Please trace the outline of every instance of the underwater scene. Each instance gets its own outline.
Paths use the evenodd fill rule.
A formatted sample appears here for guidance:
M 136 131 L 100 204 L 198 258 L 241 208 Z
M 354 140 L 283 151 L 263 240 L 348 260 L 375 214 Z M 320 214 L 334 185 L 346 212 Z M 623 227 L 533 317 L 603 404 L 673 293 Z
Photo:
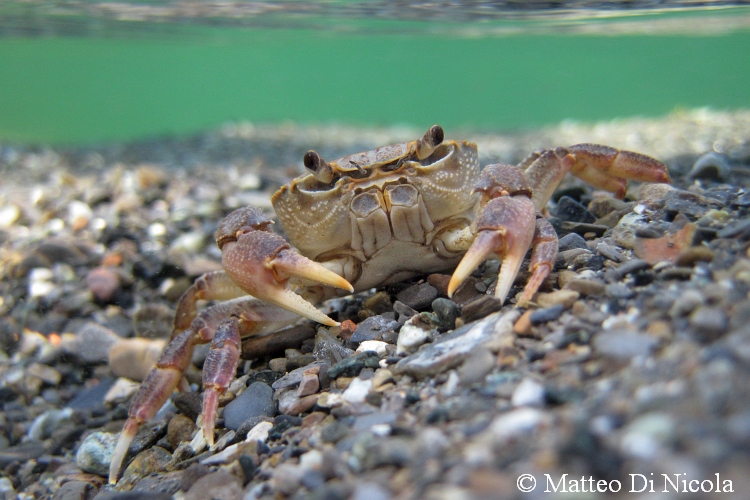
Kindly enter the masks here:
M 0 499 L 391 499 L 640 498 L 748 498 L 750 494 L 750 40 L 750 4 L 724 1 L 525 1 L 471 2 L 98 0 L 7 0 L 0 4 Z

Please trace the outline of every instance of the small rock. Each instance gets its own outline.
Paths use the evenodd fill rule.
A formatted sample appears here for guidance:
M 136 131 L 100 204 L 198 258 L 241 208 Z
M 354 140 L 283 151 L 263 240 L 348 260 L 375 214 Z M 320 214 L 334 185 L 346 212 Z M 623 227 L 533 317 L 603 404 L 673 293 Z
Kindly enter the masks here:
M 173 449 L 177 448 L 182 441 L 191 441 L 193 433 L 196 429 L 195 423 L 189 418 L 183 415 L 175 415 L 168 424 L 167 435 L 168 440 Z
M 100 302 L 109 302 L 114 298 L 120 287 L 120 278 L 118 274 L 110 268 L 106 267 L 96 267 L 88 272 L 86 279 L 86 283 L 88 288 L 94 296 Z
M 528 336 L 532 330 L 532 326 L 530 318 L 534 311 L 532 310 L 528 310 L 523 313 L 515 323 L 513 329 L 515 333 L 521 336 Z
M 376 340 L 382 340 L 383 335 L 387 332 L 392 332 L 400 325 L 397 321 L 381 316 L 375 315 L 366 319 L 359 324 L 349 340 L 352 344 L 358 344 L 365 341 Z
M 114 345 L 122 340 L 117 334 L 106 328 L 94 322 L 88 322 L 72 337 L 64 336 L 61 347 L 64 351 L 77 356 L 86 363 L 92 364 L 103 363 L 107 362 L 110 350 Z
M 378 356 L 382 357 L 386 356 L 388 352 L 387 349 L 388 343 L 381 341 L 372 340 L 370 341 L 365 341 L 360 344 L 356 352 L 361 352 L 372 351 L 377 352 Z
M 241 500 L 243 496 L 242 482 L 239 478 L 223 470 L 219 470 L 205 475 L 198 479 L 187 492 L 184 497 L 185 500 L 203 500 L 207 499 L 218 500 Z
M 261 382 L 255 382 L 225 407 L 224 412 L 225 427 L 237 431 L 242 423 L 249 419 L 260 416 L 267 417 L 271 417 L 276 413 L 276 409 L 273 399 L 273 391 L 271 387 Z
M 28 438 L 34 441 L 41 441 L 50 437 L 54 430 L 71 422 L 73 418 L 74 412 L 72 408 L 67 408 L 60 410 L 54 409 L 46 411 L 35 419 L 27 432 Z
M 508 412 L 499 416 L 494 419 L 489 428 L 492 437 L 495 442 L 500 445 L 504 444 L 512 440 L 517 440 L 532 433 L 539 427 L 544 424 L 547 419 L 541 410 L 529 407 L 521 407 Z
M 436 374 L 456 366 L 461 363 L 479 348 L 486 346 L 494 350 L 498 350 L 504 347 L 512 347 L 515 337 L 513 333 L 513 325 L 521 313 L 515 309 L 503 314 L 495 313 L 475 323 L 469 324 L 443 335 L 439 340 L 421 349 L 414 354 L 401 360 L 394 366 L 390 368 L 393 373 L 407 373 L 420 377 Z
M 482 382 L 485 378 L 496 366 L 497 358 L 493 355 L 489 349 L 479 348 L 470 355 L 458 369 L 458 374 L 460 382 L 465 386 L 472 385 L 472 384 Z
M 308 411 L 315 405 L 318 399 L 318 395 L 314 394 L 302 397 L 297 396 L 296 391 L 286 391 L 279 399 L 279 412 L 285 415 L 291 415 L 295 416 Z
M 567 196 L 564 196 L 560 198 L 555 207 L 553 215 L 563 220 L 582 223 L 593 223 L 595 220 L 594 216 L 588 212 L 587 208 L 573 199 Z
M 718 181 L 724 181 L 729 179 L 731 168 L 727 159 L 725 156 L 714 152 L 709 152 L 700 157 L 694 164 L 691 170 L 688 174 L 688 178 L 701 179 L 706 179 Z
M 460 314 L 458 305 L 451 300 L 443 298 L 437 298 L 432 302 L 431 306 L 439 321 L 441 330 L 446 331 L 455 328 L 455 322 Z
M 104 403 L 110 403 L 122 402 L 126 400 L 136 392 L 140 387 L 140 383 L 132 381 L 126 378 L 117 378 L 115 383 L 108 390 L 104 397 Z
M 691 326 L 699 337 L 704 341 L 712 341 L 725 334 L 729 323 L 727 315 L 722 309 L 717 307 L 701 306 L 691 313 L 689 317 L 689 321 Z
M 623 283 L 613 283 L 606 286 L 606 295 L 611 298 L 616 299 L 627 299 L 631 298 L 635 295 L 635 291 L 629 286 Z
M 284 356 L 284 358 L 276 358 L 269 360 L 269 367 L 271 371 L 278 373 L 287 373 L 287 360 Z
M 536 310 L 532 312 L 529 318 L 531 325 L 537 325 L 553 321 L 559 318 L 565 310 L 565 306 L 563 304 L 559 304 L 554 306 L 546 308 Z
M 705 246 L 695 246 L 686 249 L 683 251 L 676 257 L 674 262 L 676 266 L 682 266 L 691 267 L 700 262 L 711 262 L 714 258 L 714 254 L 712 250 Z
M 397 354 L 412 353 L 416 351 L 419 347 L 427 342 L 436 332 L 434 325 L 422 321 L 422 316 L 418 315 L 409 319 L 401 328 L 397 342 Z
M 605 284 L 598 280 L 594 279 L 573 279 L 564 284 L 564 289 L 572 290 L 584 296 L 599 296 L 604 294 L 606 290 Z
M 173 401 L 174 405 L 186 416 L 192 420 L 195 421 L 202 411 L 202 394 L 195 392 L 180 392 L 174 396 Z
M 493 296 L 489 295 L 482 295 L 482 296 L 464 305 L 461 312 L 464 323 L 469 323 L 478 319 L 484 318 L 490 314 L 500 310 L 502 307 L 500 300 Z
M 350 377 L 357 376 L 363 368 L 368 367 L 375 368 L 379 368 L 379 357 L 376 352 L 368 351 L 359 353 L 342 360 L 328 369 L 328 376 L 332 379 L 340 377 Z
M 131 339 L 121 339 L 113 346 L 109 352 L 109 362 L 110 368 L 113 374 L 119 377 L 123 377 L 138 381 L 143 381 L 156 363 L 161 355 L 166 341 L 162 339 L 153 340 L 140 338 L 133 338 Z
M 544 393 L 545 393 L 543 385 L 531 378 L 526 377 L 520 382 L 513 392 L 511 398 L 511 403 L 515 406 L 542 406 L 544 403 Z
M 115 379 L 108 377 L 100 380 L 98 384 L 92 386 L 77 393 L 73 399 L 67 403 L 66 407 L 78 410 L 95 408 L 101 406 L 105 401 L 106 396 L 111 387 L 115 384 Z
M 76 463 L 83 471 L 102 476 L 108 476 L 110 464 L 112 460 L 117 439 L 116 435 L 104 432 L 96 432 L 87 436 L 79 448 L 76 454 Z
M 373 311 L 377 315 L 389 312 L 393 310 L 392 304 L 388 293 L 384 291 L 381 291 L 376 293 L 372 296 L 366 299 L 363 303 L 363 308 Z
M 594 347 L 599 353 L 612 358 L 624 360 L 637 356 L 644 356 L 650 354 L 652 350 L 657 344 L 657 340 L 649 335 L 639 333 L 628 330 L 614 329 L 613 330 L 605 331 L 599 333 L 594 337 L 593 342 Z
M 62 485 L 52 498 L 52 500 L 87 500 L 93 496 L 93 491 L 94 487 L 91 483 L 84 481 L 68 481 Z
M 37 377 L 47 384 L 56 386 L 61 382 L 62 376 L 59 371 L 52 367 L 47 365 L 35 362 L 29 365 L 26 369 L 27 375 L 31 375 Z
M 296 393 L 298 397 L 306 396 L 317 393 L 320 388 L 320 384 L 319 379 L 317 373 L 312 373 L 310 374 L 304 374 L 301 380 Z
M 355 377 L 344 392 L 343 395 L 344 400 L 352 404 L 364 403 L 366 397 L 372 386 L 372 380 L 362 380 Z
M 165 471 L 173 456 L 167 451 L 159 446 L 153 446 L 138 453 L 123 473 L 121 481 L 125 484 L 129 483 L 133 484 L 142 478 L 157 472 Z
M 537 293 L 534 298 L 534 300 L 540 307 L 547 308 L 560 305 L 567 309 L 580 297 L 579 293 L 573 290 L 559 290 L 548 293 Z
M 584 249 L 588 250 L 588 246 L 585 239 L 576 233 L 570 233 L 559 239 L 558 244 L 558 251 L 561 252 L 573 249 Z
M 428 283 L 419 283 L 409 287 L 397 294 L 397 300 L 416 310 L 425 309 L 437 298 L 438 294 L 437 289 Z

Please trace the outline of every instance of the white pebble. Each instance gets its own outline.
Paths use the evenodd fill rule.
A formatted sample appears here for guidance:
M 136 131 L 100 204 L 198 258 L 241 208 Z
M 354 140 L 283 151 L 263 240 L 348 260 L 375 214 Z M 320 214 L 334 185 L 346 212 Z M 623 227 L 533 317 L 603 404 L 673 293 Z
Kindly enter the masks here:
M 361 342 L 356 352 L 375 351 L 381 357 L 386 355 L 387 353 L 386 347 L 388 344 L 382 341 L 369 340 Z
M 372 380 L 362 380 L 358 378 L 354 378 L 344 392 L 343 397 L 345 401 L 352 404 L 363 403 L 372 386 Z
M 544 404 L 544 390 L 543 385 L 531 378 L 526 377 L 520 382 L 513 392 L 511 399 L 511 403 L 515 406 L 540 406 Z
M 7 205 L 0 209 L 0 228 L 9 228 L 17 221 L 21 214 L 20 209 L 16 205 L 10 204 L 12 205 Z

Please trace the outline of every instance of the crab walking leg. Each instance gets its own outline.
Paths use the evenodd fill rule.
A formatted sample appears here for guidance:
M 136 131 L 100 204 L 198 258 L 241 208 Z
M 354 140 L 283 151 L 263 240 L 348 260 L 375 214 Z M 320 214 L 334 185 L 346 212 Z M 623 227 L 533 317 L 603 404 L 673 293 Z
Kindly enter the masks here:
M 534 190 L 532 198 L 535 208 L 541 211 L 566 173 L 570 172 L 595 187 L 612 192 L 620 199 L 625 195 L 628 180 L 647 182 L 671 183 L 666 166 L 654 158 L 630 151 L 622 151 L 611 147 L 594 144 L 579 144 L 567 148 L 559 147 L 553 150 L 540 151 L 532 154 L 518 165 L 522 168 L 528 166 L 525 172 L 529 179 Z
M 454 272 L 448 286 L 448 295 L 451 297 L 460 284 L 485 260 L 496 254 L 502 261 L 495 292 L 497 298 L 504 302 L 533 239 L 535 228 L 535 211 L 531 200 L 524 195 L 517 196 L 500 196 L 489 201 L 482 209 L 473 225 L 476 236 L 471 246 Z
M 529 269 L 532 274 L 522 294 L 517 303 L 517 307 L 526 307 L 537 290 L 553 268 L 557 256 L 558 246 L 558 240 L 555 230 L 547 220 L 539 217 L 536 221 L 536 227 L 533 239 L 531 245 L 533 249 L 529 266 Z
M 138 429 L 142 424 L 154 417 L 157 412 L 163 405 L 179 383 L 191 360 L 193 348 L 199 339 L 191 328 L 177 335 L 168 345 L 154 368 L 148 375 L 133 399 L 130 406 L 128 418 L 116 445 L 110 466 L 109 483 L 116 483 L 120 467 L 127 453 L 129 445 L 135 436 Z
M 195 318 L 197 313 L 196 302 L 199 300 L 219 300 L 223 301 L 241 297 L 247 295 L 244 291 L 236 285 L 224 271 L 213 271 L 202 275 L 183 293 L 179 301 L 175 314 L 173 336 L 187 329 Z
M 171 340 L 154 368 L 149 374 L 132 401 L 128 412 L 129 416 L 118 440 L 110 467 L 109 482 L 115 483 L 122 463 L 127 453 L 129 445 L 141 425 L 152 418 L 163 405 L 177 386 L 192 359 L 192 352 L 195 345 L 212 342 L 218 329 L 225 318 L 231 317 L 240 337 L 247 337 L 265 335 L 279 330 L 293 323 L 298 319 L 297 315 L 277 306 L 261 302 L 254 298 L 245 298 L 218 304 L 201 312 L 191 324 L 190 328 L 180 333 Z M 224 367 L 210 373 L 220 380 L 227 370 L 231 372 L 230 378 L 237 369 L 232 370 L 230 365 L 219 363 Z
M 203 369 L 203 385 L 204 389 L 202 414 L 203 418 L 203 435 L 211 447 L 214 442 L 214 430 L 218 406 L 219 397 L 225 392 L 235 377 L 239 361 L 241 345 L 238 322 L 236 318 L 229 318 L 220 324 L 211 343 L 210 350 L 206 358 Z

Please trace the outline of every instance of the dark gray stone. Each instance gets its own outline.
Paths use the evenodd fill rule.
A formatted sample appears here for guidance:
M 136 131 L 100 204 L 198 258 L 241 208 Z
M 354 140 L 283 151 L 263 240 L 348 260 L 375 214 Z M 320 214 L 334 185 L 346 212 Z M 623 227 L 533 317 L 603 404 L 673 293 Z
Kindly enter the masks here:
M 371 340 L 382 340 L 383 334 L 390 331 L 394 331 L 398 327 L 399 323 L 396 321 L 378 315 L 376 316 L 372 316 L 366 319 L 359 324 L 349 340 L 349 342 L 357 345 L 364 341 Z
M 438 296 L 438 290 L 427 282 L 415 284 L 409 287 L 397 294 L 397 300 L 416 310 L 427 308 Z
M 432 308 L 438 318 L 441 330 L 446 331 L 454 328 L 457 317 L 459 317 L 460 313 L 458 305 L 451 300 L 444 298 L 437 298 L 432 303 Z
M 272 417 L 276 411 L 276 407 L 273 398 L 273 390 L 267 385 L 261 382 L 255 382 L 249 386 L 246 390 L 226 406 L 224 412 L 224 417 L 225 427 L 232 430 L 238 430 L 243 423 L 252 418 L 259 417 Z
M 530 321 L 533 325 L 537 325 L 553 321 L 559 318 L 565 310 L 565 305 L 559 304 L 554 306 L 546 308 L 535 310 L 530 316 Z
M 566 221 L 585 223 L 594 223 L 596 219 L 592 214 L 588 212 L 587 208 L 573 199 L 567 196 L 563 196 L 559 200 L 554 210 L 553 215 Z
M 585 239 L 581 236 L 575 233 L 571 233 L 566 235 L 559 239 L 558 246 L 558 251 L 563 251 L 570 250 L 575 248 L 588 249 Z

